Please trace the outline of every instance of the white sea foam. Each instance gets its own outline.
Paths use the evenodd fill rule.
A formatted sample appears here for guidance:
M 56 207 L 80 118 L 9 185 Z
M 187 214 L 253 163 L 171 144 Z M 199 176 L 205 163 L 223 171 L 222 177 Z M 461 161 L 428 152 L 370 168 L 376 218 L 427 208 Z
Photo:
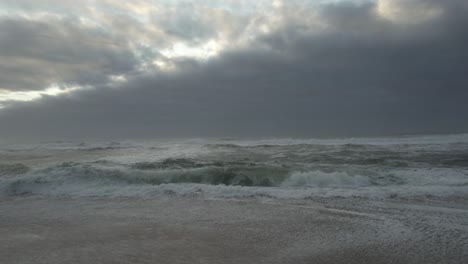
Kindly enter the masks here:
M 358 187 L 367 186 L 371 185 L 370 179 L 366 177 L 358 175 L 350 175 L 344 172 L 337 172 L 327 173 L 320 171 L 309 171 L 307 172 L 295 172 L 290 175 L 282 184 L 282 186 L 287 187 Z

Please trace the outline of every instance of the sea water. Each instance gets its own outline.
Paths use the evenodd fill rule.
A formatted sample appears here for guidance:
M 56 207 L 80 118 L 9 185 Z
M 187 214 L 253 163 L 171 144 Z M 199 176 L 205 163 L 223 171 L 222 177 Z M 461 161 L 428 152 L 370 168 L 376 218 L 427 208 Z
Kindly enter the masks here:
M 466 197 L 468 193 L 468 134 L 457 135 L 409 136 L 382 138 L 303 139 L 265 139 L 257 140 L 221 139 L 201 139 L 101 142 L 59 141 L 25 145 L 0 144 L 0 196 L 20 196 L 27 195 L 121 197 L 196 196 L 214 198 L 251 197 L 264 197 L 274 199 L 304 199 L 318 197 L 359 197 L 376 199 L 421 197 L 442 198 Z

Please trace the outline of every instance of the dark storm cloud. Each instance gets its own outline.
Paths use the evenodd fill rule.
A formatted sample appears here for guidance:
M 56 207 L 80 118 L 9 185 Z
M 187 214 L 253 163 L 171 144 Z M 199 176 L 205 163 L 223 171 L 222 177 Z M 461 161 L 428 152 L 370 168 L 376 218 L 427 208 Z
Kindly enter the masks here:
M 232 50 L 204 63 L 189 60 L 183 61 L 184 69 L 171 73 L 145 74 L 131 77 L 127 82 L 116 87 L 102 85 L 91 90 L 81 91 L 61 97 L 49 97 L 30 103 L 14 104 L 0 112 L 0 135 L 5 137 L 58 138 L 91 138 L 185 136 L 348 136 L 384 135 L 406 133 L 459 132 L 468 130 L 468 78 L 466 74 L 468 63 L 468 7 L 462 0 L 437 2 L 437 17 L 415 17 L 416 23 L 395 20 L 394 13 L 379 14 L 375 3 L 354 4 L 344 3 L 325 6 L 319 13 L 320 21 L 326 21 L 326 27 L 317 32 L 299 24 L 297 18 L 288 16 L 282 26 L 273 32 L 259 37 L 247 48 Z
M 81 85 L 91 85 L 105 81 L 108 75 L 116 75 L 130 71 L 136 66 L 136 60 L 122 39 L 110 39 L 105 32 L 87 28 L 77 20 L 69 19 L 61 19 L 50 16 L 37 20 L 15 17 L 0 17 L 0 89 L 15 91 L 22 90 L 41 90 L 54 83 L 77 83 Z

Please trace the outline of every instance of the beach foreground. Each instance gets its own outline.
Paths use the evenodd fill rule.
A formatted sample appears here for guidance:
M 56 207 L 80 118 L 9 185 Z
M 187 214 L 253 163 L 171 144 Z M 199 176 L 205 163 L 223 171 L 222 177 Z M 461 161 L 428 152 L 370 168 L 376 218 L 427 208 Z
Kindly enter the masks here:
M 300 200 L 248 199 L 215 199 L 176 197 L 169 196 L 156 199 L 118 198 L 49 198 L 32 196 L 0 199 L 0 263 L 232 263 L 468 263 L 468 206 L 461 201 L 418 201 L 373 201 L 354 198 L 342 199 Z

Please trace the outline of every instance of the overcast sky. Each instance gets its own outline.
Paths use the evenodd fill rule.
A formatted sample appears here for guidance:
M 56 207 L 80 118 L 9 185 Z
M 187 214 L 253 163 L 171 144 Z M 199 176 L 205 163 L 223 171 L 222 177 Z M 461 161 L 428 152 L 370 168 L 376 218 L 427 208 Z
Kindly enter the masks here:
M 147 0 L 1 0 L 0 5 L 0 134 L 1 140 L 104 139 L 176 137 L 334 137 L 391 135 L 421 133 L 453 133 L 468 132 L 468 0 L 385 0 L 371 1 L 241 0 Z

